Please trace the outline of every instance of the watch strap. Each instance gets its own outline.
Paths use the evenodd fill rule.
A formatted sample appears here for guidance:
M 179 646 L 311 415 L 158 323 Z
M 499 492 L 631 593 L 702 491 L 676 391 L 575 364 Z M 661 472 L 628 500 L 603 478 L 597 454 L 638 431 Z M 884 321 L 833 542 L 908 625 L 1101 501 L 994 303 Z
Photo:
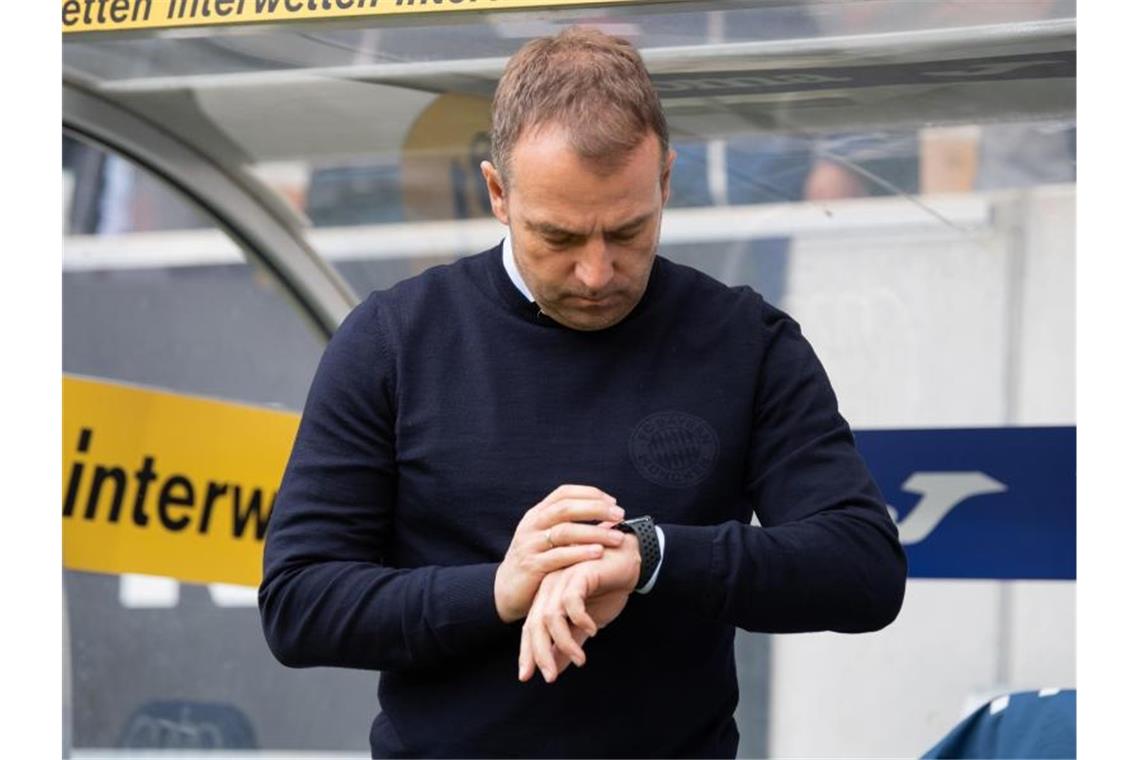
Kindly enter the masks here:
M 614 526 L 617 530 L 634 535 L 638 539 L 641 558 L 641 568 L 635 591 L 643 588 L 648 582 L 657 568 L 660 560 L 660 547 L 654 521 L 651 516 L 641 516 L 622 521 Z

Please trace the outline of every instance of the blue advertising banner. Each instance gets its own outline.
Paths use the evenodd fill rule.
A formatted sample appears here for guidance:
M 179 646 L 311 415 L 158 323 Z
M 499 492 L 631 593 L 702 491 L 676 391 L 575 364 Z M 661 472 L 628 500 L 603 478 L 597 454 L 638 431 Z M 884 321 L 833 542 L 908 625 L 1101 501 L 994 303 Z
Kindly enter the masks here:
M 1076 427 L 1013 427 L 1009 428 L 856 431 L 856 444 L 867 462 L 895 518 L 909 562 L 909 576 L 915 578 L 1076 579 Z

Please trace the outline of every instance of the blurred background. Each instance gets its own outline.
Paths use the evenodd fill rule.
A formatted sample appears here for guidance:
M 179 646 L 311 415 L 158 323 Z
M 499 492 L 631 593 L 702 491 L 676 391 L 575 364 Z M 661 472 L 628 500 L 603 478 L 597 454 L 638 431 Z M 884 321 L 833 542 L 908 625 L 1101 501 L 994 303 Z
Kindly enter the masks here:
M 829 372 L 843 410 L 898 520 L 912 566 L 900 619 L 882 633 L 738 636 L 740 757 L 916 757 L 972 710 L 1002 692 L 1075 687 L 1075 2 L 829 1 L 818 2 L 645 3 L 536 12 L 435 14 L 447 18 L 66 37 L 63 48 L 63 366 L 66 373 L 299 412 L 324 343 L 348 310 L 370 292 L 496 244 L 505 231 L 492 217 L 477 165 L 489 155 L 490 98 L 507 57 L 528 39 L 583 22 L 626 37 L 639 46 L 661 93 L 678 157 L 659 253 L 731 284 L 749 285 L 798 319 Z M 159 749 L 366 757 L 377 674 L 330 669 L 289 671 L 273 660 L 262 638 L 254 588 L 65 570 L 65 736 L 75 757 L 115 756 Z

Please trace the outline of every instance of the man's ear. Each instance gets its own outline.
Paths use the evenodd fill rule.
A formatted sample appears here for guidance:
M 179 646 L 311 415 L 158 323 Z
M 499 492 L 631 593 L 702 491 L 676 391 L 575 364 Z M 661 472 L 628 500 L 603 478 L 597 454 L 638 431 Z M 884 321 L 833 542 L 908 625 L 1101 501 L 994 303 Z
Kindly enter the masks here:
M 506 189 L 502 178 L 498 170 L 488 161 L 484 160 L 479 165 L 486 184 L 493 213 L 498 220 L 505 225 L 509 223 L 507 210 Z
M 662 202 L 663 207 L 667 204 L 670 193 L 670 187 L 671 171 L 675 160 L 677 156 L 675 149 L 670 148 L 666 158 L 661 178 Z

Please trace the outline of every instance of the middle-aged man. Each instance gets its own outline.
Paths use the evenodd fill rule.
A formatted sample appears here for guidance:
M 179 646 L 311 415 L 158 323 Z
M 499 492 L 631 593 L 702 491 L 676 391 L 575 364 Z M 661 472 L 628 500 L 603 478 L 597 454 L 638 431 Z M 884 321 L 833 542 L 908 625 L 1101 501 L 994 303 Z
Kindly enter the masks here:
M 738 696 L 733 649 L 734 631 L 875 631 L 894 620 L 902 601 L 907 566 L 892 521 L 854 443 L 823 369 L 795 322 L 747 287 L 732 288 L 656 255 L 673 157 L 658 96 L 634 47 L 596 31 L 574 29 L 526 44 L 509 62 L 493 102 L 492 162 L 482 165 L 494 213 L 510 230 L 501 245 L 369 295 L 333 335 L 316 372 L 270 523 L 259 606 L 273 653 L 287 666 L 339 666 L 383 671 L 371 741 L 373 756 L 734 756 L 739 740 L 733 717 Z

